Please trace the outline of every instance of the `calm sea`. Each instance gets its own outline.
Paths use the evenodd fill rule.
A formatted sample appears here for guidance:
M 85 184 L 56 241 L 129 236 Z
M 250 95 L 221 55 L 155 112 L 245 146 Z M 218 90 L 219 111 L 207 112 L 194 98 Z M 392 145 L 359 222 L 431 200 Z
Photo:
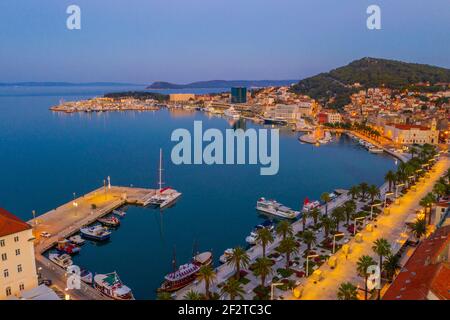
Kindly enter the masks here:
M 175 166 L 170 161 L 170 151 L 174 144 L 170 140 L 171 132 L 177 128 L 193 129 L 193 120 L 202 120 L 204 128 L 217 128 L 223 131 L 231 125 L 225 118 L 209 117 L 200 112 L 181 112 L 171 113 L 166 110 L 142 113 L 134 112 L 91 114 L 59 114 L 50 112 L 48 108 L 63 99 L 67 101 L 100 95 L 106 92 L 143 89 L 139 87 L 123 88 L 115 87 L 34 88 L 0 88 L 0 206 L 27 220 L 31 219 L 31 210 L 43 213 L 71 200 L 73 193 L 81 195 L 101 186 L 105 177 L 110 176 L 113 184 L 156 188 L 159 148 L 163 148 L 165 156 L 164 181 L 184 194 L 175 207 L 162 212 L 152 209 L 130 207 L 121 227 L 113 233 L 111 241 L 104 245 L 86 244 L 74 262 L 97 273 L 117 271 L 124 282 L 131 287 L 138 299 L 152 299 L 165 274 L 170 271 L 173 248 L 176 248 L 178 264 L 186 262 L 192 254 L 194 240 L 200 251 L 212 249 L 217 259 L 226 248 L 245 244 L 245 238 L 253 227 L 264 219 L 255 212 L 255 201 L 262 196 L 274 198 L 291 207 L 299 208 L 304 198 L 317 199 L 322 192 L 340 188 L 347 188 L 362 181 L 382 185 L 384 173 L 394 167 L 394 159 L 386 155 L 372 155 L 344 136 L 336 139 L 332 143 L 318 147 L 299 143 L 297 133 L 282 131 L 280 141 L 280 170 L 276 176 L 259 176 L 259 166 L 237 165 L 207 166 L 203 165 Z M 248 122 L 242 125 L 249 127 L 258 127 Z

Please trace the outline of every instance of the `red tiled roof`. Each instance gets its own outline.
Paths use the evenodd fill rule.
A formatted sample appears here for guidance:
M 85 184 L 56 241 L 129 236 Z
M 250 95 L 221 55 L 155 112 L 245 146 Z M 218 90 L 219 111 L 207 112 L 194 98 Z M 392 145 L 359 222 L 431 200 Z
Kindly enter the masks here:
M 31 229 L 31 226 L 19 218 L 4 209 L 0 208 L 0 237 L 3 237 L 12 234 Z
M 450 265 L 448 261 L 439 262 L 436 259 L 450 243 L 450 226 L 446 226 L 438 229 L 435 233 L 421 243 L 415 251 L 389 288 L 383 297 L 384 300 L 423 300 L 427 299 L 428 292 L 431 291 L 441 299 L 450 299 Z
M 402 130 L 418 129 L 419 130 L 430 130 L 430 128 L 423 126 L 419 125 L 401 124 L 391 124 L 396 128 Z

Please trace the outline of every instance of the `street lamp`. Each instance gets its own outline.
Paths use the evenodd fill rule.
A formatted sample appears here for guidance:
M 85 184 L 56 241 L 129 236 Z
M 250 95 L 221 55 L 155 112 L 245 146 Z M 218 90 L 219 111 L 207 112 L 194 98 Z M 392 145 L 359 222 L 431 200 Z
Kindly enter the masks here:
M 273 299 L 274 297 L 274 287 L 277 286 L 281 286 L 285 284 L 283 283 L 280 282 L 276 283 L 271 283 L 271 299 L 269 300 L 275 300 Z
M 386 207 L 387 197 L 394 194 L 393 192 L 387 192 L 389 193 L 385 193 L 384 202 L 384 204 L 383 211 Z
M 395 198 L 399 197 L 398 196 L 398 188 L 406 185 L 403 183 L 401 184 L 396 185 Z
M 308 255 L 306 258 L 306 277 L 310 276 L 309 275 L 309 258 L 313 258 L 318 257 L 320 256 L 317 254 L 313 255 Z
M 357 234 L 356 233 L 356 222 L 359 220 L 363 220 L 366 218 L 364 217 L 357 217 L 359 218 L 355 218 L 354 221 L 353 235 Z
M 335 234 L 333 237 L 333 255 L 335 252 L 335 247 L 336 237 L 341 236 L 345 236 L 345 234 L 343 233 L 337 233 L 339 234 Z
M 381 202 L 379 203 L 373 204 L 371 205 L 371 209 L 370 220 L 373 220 L 373 208 L 379 206 L 381 206 Z

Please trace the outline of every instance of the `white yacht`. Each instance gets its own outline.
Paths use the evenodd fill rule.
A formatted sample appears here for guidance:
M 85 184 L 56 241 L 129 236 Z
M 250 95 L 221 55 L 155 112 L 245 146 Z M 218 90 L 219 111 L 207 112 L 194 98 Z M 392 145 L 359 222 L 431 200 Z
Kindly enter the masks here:
M 56 264 L 64 269 L 66 269 L 73 264 L 73 262 L 69 254 L 60 254 L 52 253 L 50 254 L 49 255 L 49 260 L 50 260 Z
M 267 200 L 263 197 L 257 201 L 256 209 L 259 211 L 280 217 L 284 218 L 293 219 L 297 218 L 299 216 L 300 212 L 287 207 L 281 204 L 274 200 Z
M 162 188 L 163 183 L 162 180 L 162 149 L 160 149 L 160 155 L 159 178 L 159 189 L 155 192 L 157 193 L 150 198 L 145 205 L 154 205 L 162 209 L 163 208 L 168 206 L 174 203 L 182 194 L 176 190 L 170 187 Z
M 376 146 L 373 146 L 368 149 L 370 153 L 382 153 L 384 152 L 383 149 L 375 147 Z
M 240 117 L 240 113 L 236 110 L 235 110 L 233 106 L 228 109 L 224 111 L 224 115 L 227 117 L 234 119 L 239 119 Z

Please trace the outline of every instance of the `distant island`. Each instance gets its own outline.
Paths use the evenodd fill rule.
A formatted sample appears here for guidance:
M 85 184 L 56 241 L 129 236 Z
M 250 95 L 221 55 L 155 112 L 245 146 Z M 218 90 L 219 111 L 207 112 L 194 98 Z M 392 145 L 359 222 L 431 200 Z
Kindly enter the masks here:
M 450 70 L 445 68 L 421 64 L 403 62 L 392 60 L 365 57 L 359 60 L 354 61 L 347 65 L 330 71 L 326 73 L 321 73 L 315 76 L 303 79 L 291 88 L 292 92 L 307 95 L 317 100 L 324 105 L 333 108 L 341 108 L 350 102 L 350 95 L 360 90 L 377 87 L 384 87 L 392 89 L 408 89 L 426 92 L 433 92 L 441 90 L 440 83 L 450 83 Z M 423 83 L 423 86 L 417 86 L 418 83 Z
M 255 87 L 260 88 L 273 86 L 277 87 L 282 86 L 288 86 L 294 84 L 298 82 L 298 80 L 230 80 L 232 81 L 224 80 L 213 80 L 209 81 L 204 81 L 194 82 L 187 84 L 177 84 L 166 82 L 155 82 L 150 85 L 145 89 L 199 89 L 220 88 L 243 87 L 249 87 L 247 88 Z
M 14 83 L 0 83 L 0 87 L 84 87 L 107 86 L 144 86 L 140 84 L 128 83 L 106 82 L 89 82 L 83 83 L 61 82 L 16 82 Z

